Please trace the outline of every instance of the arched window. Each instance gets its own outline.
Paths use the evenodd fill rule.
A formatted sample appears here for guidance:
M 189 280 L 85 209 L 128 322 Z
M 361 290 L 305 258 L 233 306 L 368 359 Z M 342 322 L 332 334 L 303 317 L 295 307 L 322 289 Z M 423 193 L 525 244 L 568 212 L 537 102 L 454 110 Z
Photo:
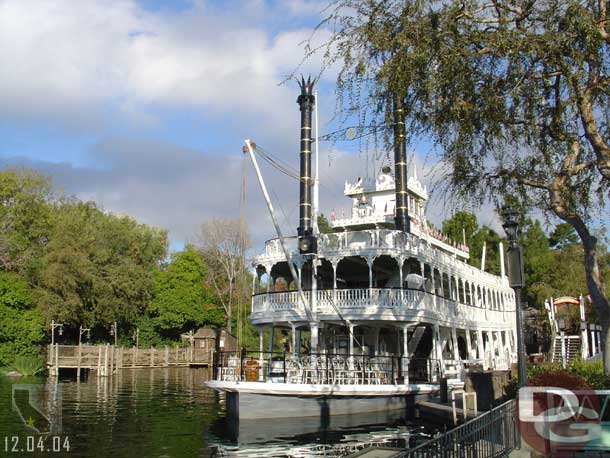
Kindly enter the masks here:
M 464 282 L 462 279 L 457 280 L 459 281 L 458 287 L 459 289 L 459 302 L 464 303 L 465 303 L 465 299 Z

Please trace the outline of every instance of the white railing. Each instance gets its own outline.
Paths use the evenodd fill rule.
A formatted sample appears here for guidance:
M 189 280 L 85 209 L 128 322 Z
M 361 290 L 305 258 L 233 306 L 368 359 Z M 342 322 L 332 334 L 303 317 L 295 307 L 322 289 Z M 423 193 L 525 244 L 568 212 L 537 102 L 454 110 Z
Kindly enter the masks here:
M 339 233 L 321 234 L 318 239 L 318 256 L 325 258 L 353 256 L 360 256 L 366 254 L 374 254 L 377 250 L 382 254 L 392 253 L 393 251 L 408 254 L 412 256 L 423 256 L 428 263 L 434 261 L 434 266 L 441 265 L 453 268 L 457 271 L 461 271 L 464 278 L 480 282 L 482 278 L 488 286 L 499 287 L 504 286 L 498 277 L 487 272 L 483 272 L 440 249 L 433 247 L 426 239 L 426 235 L 420 236 L 387 229 L 377 230 L 349 231 Z M 279 239 L 270 239 L 265 244 L 265 251 L 263 255 L 255 259 L 255 263 L 263 264 L 279 262 L 285 260 L 284 254 Z M 295 236 L 286 239 L 288 251 L 292 253 L 298 253 Z
M 362 310 L 368 314 L 385 309 L 421 311 L 436 315 L 442 319 L 454 319 L 459 318 L 464 320 L 493 323 L 511 323 L 515 317 L 511 313 L 480 308 L 466 305 L 418 290 L 402 289 L 367 288 L 350 289 L 320 290 L 316 292 L 317 312 L 332 314 L 338 310 L 342 312 Z M 297 291 L 264 293 L 253 296 L 252 301 L 252 310 L 253 318 L 262 317 L 273 319 L 273 313 L 292 311 L 299 315 L 304 314 L 304 307 Z M 311 291 L 303 291 L 304 297 L 309 305 L 311 298 Z

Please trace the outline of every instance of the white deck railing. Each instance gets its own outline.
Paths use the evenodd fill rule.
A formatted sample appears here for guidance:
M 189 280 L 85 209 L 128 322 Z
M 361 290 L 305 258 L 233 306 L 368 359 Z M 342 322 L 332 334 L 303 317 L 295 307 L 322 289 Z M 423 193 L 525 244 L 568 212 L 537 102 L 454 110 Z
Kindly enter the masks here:
M 454 318 L 458 317 L 466 320 L 490 323 L 508 323 L 514 319 L 514 313 L 485 309 L 458 303 L 423 291 L 404 289 L 364 288 L 351 289 L 321 290 L 316 293 L 317 312 L 324 314 L 335 314 L 338 309 L 342 313 L 363 311 L 368 315 L 388 309 L 399 311 L 420 311 L 437 315 L 441 318 Z M 297 291 L 264 293 L 253 296 L 252 301 L 252 311 L 253 317 L 262 316 L 273 318 L 273 314 L 291 311 L 299 315 L 305 312 Z M 303 291 L 306 302 L 311 303 L 311 291 Z

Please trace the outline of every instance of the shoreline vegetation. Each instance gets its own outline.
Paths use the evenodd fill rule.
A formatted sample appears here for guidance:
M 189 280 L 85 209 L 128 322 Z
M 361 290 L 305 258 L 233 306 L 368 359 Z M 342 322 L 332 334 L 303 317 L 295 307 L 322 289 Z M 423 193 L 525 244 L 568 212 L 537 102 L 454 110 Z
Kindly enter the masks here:
M 62 195 L 52 184 L 50 179 L 32 170 L 0 170 L 0 367 L 11 367 L 21 360 L 28 372 L 33 369 L 27 357 L 43 359 L 42 348 L 51 341 L 50 322 L 63 323 L 62 336 L 55 329 L 55 338 L 64 343 L 78 343 L 80 326 L 90 330 L 90 342 L 110 342 L 114 340 L 110 332 L 112 325 L 117 322 L 119 345 L 134 346 L 181 345 L 180 335 L 202 326 L 231 328 L 238 337 L 240 347 L 258 346 L 256 331 L 248 323 L 252 277 L 247 268 L 244 254 L 248 244 L 247 230 L 238 220 L 214 219 L 202 223 L 202 232 L 195 237 L 200 243 L 186 245 L 184 250 L 168 253 L 168 231 L 141 224 L 129 216 L 110 213 L 93 203 Z M 540 310 L 541 324 L 544 328 L 543 301 L 550 296 L 577 295 L 587 291 L 582 263 L 582 246 L 571 227 L 561 223 L 547 235 L 539 221 L 532 220 L 522 214 L 523 230 L 521 241 L 524 248 L 526 281 L 525 300 L 531 308 Z M 486 248 L 486 271 L 499 274 L 498 235 L 488 227 L 479 225 L 474 215 L 460 210 L 442 224 L 438 230 L 450 238 L 460 240 L 465 236 L 471 255 L 470 264 L 479 267 L 484 244 Z M 228 267 L 220 261 L 223 243 L 231 243 L 232 265 Z M 603 245 L 600 252 L 605 274 L 609 274 L 610 256 Z M 222 227 L 229 240 L 222 240 L 214 227 Z M 329 227 L 323 214 L 320 218 L 320 228 Z M 286 287 L 278 281 L 277 289 Z

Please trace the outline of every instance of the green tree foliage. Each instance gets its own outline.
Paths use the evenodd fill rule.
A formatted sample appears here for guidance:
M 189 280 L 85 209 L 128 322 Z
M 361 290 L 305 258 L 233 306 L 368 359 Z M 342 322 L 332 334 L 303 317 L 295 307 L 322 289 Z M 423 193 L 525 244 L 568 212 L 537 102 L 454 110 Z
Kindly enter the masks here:
M 27 170 L 5 170 L 0 172 L 0 269 L 18 272 L 30 277 L 35 275 L 41 250 L 47 240 L 52 208 L 49 203 L 51 198 L 51 187 L 47 178 L 35 172 Z
M 466 243 L 471 249 L 475 235 L 479 229 L 479 227 L 476 216 L 466 211 L 458 211 L 453 216 L 442 223 L 442 232 L 447 235 L 451 239 L 457 241 L 462 242 L 465 236 Z
M 66 324 L 94 326 L 107 326 L 116 321 L 123 323 L 131 322 L 145 310 L 151 298 L 153 273 L 160 261 L 166 256 L 166 232 L 141 225 L 126 216 L 117 216 L 103 212 L 95 204 L 75 201 L 62 202 L 55 211 L 49 241 L 44 250 L 40 282 L 36 290 L 41 307 L 47 319 L 54 318 Z
M 408 139 L 424 135 L 437 144 L 448 171 L 447 180 L 454 195 L 477 201 L 492 199 L 498 202 L 510 196 L 559 218 L 574 228 L 582 243 L 587 286 L 603 327 L 605 349 L 610 346 L 610 302 L 604 292 L 604 280 L 601 274 L 598 241 L 591 227 L 591 213 L 605 210 L 610 177 L 610 34 L 607 29 L 610 18 L 607 2 L 600 0 L 485 1 L 481 0 L 440 2 L 411 0 L 335 0 L 327 10 L 329 15 L 320 26 L 330 26 L 333 32 L 325 48 L 326 65 L 340 68 L 337 85 L 344 114 L 357 116 L 363 123 L 359 137 L 372 133 L 383 133 L 389 143 L 395 101 L 403 101 Z M 604 352 L 605 371 L 610 374 L 610 349 Z
M 330 233 L 334 232 L 328 220 L 324 214 L 320 214 L 318 217 L 317 224 L 318 222 L 318 228 L 320 233 Z
M 13 362 L 18 355 L 37 355 L 44 337 L 44 321 L 33 305 L 29 289 L 25 281 L 19 278 L 16 274 L 0 271 L 0 366 L 7 365 Z
M 531 305 L 538 305 L 543 304 L 544 300 L 550 296 L 543 296 L 547 293 L 546 288 L 547 283 L 545 280 L 554 261 L 549 246 L 549 241 L 538 220 L 534 221 L 526 220 L 525 226 L 520 236 L 520 242 L 523 251 L 523 255 L 525 279 L 524 300 Z M 577 294 L 581 289 L 575 291 L 571 294 Z M 582 265 L 576 265 L 582 271 Z
M 149 309 L 149 314 L 154 328 L 161 336 L 177 338 L 181 333 L 203 325 L 222 326 L 224 322 L 224 315 L 219 307 L 210 302 L 210 293 L 204 289 L 205 267 L 201 257 L 193 246 L 188 245 L 183 251 L 174 253 L 170 262 L 155 275 L 154 296 Z
M 453 240 L 462 241 L 465 234 L 466 244 L 468 245 L 470 254 L 469 263 L 474 266 L 480 268 L 482 263 L 483 246 L 485 245 L 486 256 L 485 257 L 485 271 L 498 275 L 500 271 L 499 243 L 501 239 L 495 232 L 486 226 L 479 227 L 476 216 L 466 211 L 460 211 L 455 213 L 452 217 L 444 221 L 442 225 L 442 232 L 448 236 Z
M 562 248 L 579 243 L 578 235 L 572 226 L 566 223 L 559 223 L 550 235 L 549 243 L 552 248 Z

